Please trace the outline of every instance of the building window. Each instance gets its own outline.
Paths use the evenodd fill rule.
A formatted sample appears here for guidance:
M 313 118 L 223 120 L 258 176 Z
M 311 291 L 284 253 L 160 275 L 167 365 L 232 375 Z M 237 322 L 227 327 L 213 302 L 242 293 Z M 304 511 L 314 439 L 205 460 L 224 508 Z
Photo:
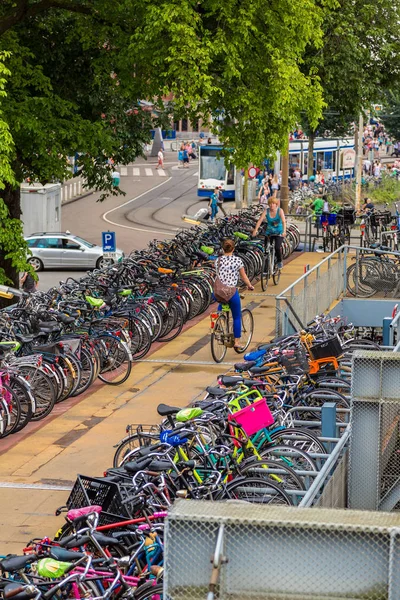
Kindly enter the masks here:
M 181 131 L 183 132 L 187 132 L 188 130 L 188 121 L 186 118 L 181 120 Z
M 59 222 L 59 208 L 57 205 L 55 208 L 55 222 Z
M 173 123 L 173 127 L 175 131 L 179 131 L 179 121 L 177 121 Z

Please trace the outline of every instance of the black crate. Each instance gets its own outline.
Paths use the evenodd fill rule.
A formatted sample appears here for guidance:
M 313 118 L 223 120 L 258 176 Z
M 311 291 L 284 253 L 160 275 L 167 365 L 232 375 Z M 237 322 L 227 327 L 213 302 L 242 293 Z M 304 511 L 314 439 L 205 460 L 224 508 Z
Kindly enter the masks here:
M 288 374 L 299 374 L 308 373 L 309 369 L 309 365 L 307 357 L 304 351 L 298 350 L 291 354 L 285 354 L 280 357 L 280 363 L 285 369 Z
M 345 207 L 339 209 L 337 214 L 339 218 L 339 220 L 342 219 L 344 224 L 348 225 L 352 225 L 355 223 L 356 219 L 356 212 L 353 207 Z
M 332 357 L 337 357 L 344 353 L 339 339 L 337 336 L 328 339 L 321 342 L 318 342 L 312 345 L 310 349 L 310 357 L 314 360 Z
M 381 211 L 383 212 L 376 213 L 372 213 L 371 216 L 371 224 L 374 226 L 383 225 L 387 225 L 391 223 L 392 219 L 392 215 L 390 211 Z
M 120 490 L 118 484 L 99 478 L 94 478 L 78 475 L 77 479 L 67 501 L 67 505 L 68 509 L 79 508 L 87 506 L 96 505 L 101 506 L 104 511 L 108 510 L 122 520 L 130 517 L 129 513 L 125 509 L 122 504 Z

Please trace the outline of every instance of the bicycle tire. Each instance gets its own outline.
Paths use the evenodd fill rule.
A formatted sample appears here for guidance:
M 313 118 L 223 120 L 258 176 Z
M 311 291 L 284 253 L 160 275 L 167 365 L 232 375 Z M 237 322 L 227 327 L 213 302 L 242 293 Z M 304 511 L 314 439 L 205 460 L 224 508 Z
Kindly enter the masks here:
M 46 417 L 52 410 L 55 404 L 56 396 L 52 381 L 49 378 L 40 368 L 31 367 L 27 365 L 22 365 L 19 370 L 22 377 L 27 379 L 31 387 L 32 394 L 34 395 L 36 407 L 35 412 L 32 416 L 31 421 L 38 421 Z
M 303 437 L 304 441 L 293 439 L 293 447 L 296 447 L 295 444 L 301 449 L 306 452 L 310 452 L 309 448 L 315 446 L 313 452 L 323 453 L 327 452 L 322 442 L 308 430 L 296 427 L 289 427 L 269 434 L 272 442 L 279 440 L 281 441 L 281 445 L 286 443 L 285 439 L 287 440 L 291 437 L 295 438 L 298 437 Z M 303 446 L 308 443 L 307 449 Z
M 239 348 L 234 347 L 235 353 L 241 353 L 245 352 L 251 343 L 254 331 L 254 319 L 252 313 L 249 309 L 246 308 L 241 310 L 242 328 L 242 335 L 241 339 L 243 339 L 244 332 L 248 329 L 249 331 L 246 342 Z
M 158 600 L 164 600 L 163 584 L 161 583 L 154 585 L 147 583 L 138 588 L 133 597 L 133 600 L 153 600 L 155 597 Z
M 104 345 L 105 349 L 101 371 L 98 377 L 102 382 L 113 386 L 120 385 L 128 379 L 132 368 L 132 361 L 130 353 L 126 346 L 125 342 L 123 342 L 116 336 L 108 334 L 103 334 L 98 337 L 99 341 Z
M 280 280 L 281 273 L 281 269 L 278 269 L 276 263 L 275 263 L 274 267 L 274 271 L 272 277 L 274 285 L 278 285 L 278 284 Z
M 226 316 L 222 313 L 217 319 L 214 324 L 214 328 L 211 334 L 211 352 L 213 360 L 217 363 L 221 363 L 225 357 L 227 352 L 227 348 L 224 342 L 224 338 L 228 333 L 228 325 Z M 220 352 L 218 354 L 218 348 L 220 348 Z
M 162 342 L 167 342 L 171 341 L 177 337 L 181 333 L 184 323 L 184 319 L 183 312 L 179 304 L 174 301 L 169 306 L 168 314 L 171 314 L 171 305 L 175 311 L 175 318 L 173 326 L 169 330 L 169 331 L 160 336 L 159 341 Z
M 264 292 L 267 290 L 270 275 L 269 274 L 269 260 L 268 256 L 264 255 L 263 259 L 263 263 L 261 273 L 261 287 Z
M 254 502 L 258 504 L 269 505 L 291 505 L 292 502 L 284 490 L 276 483 L 272 481 L 266 481 L 262 478 L 238 477 L 226 485 L 215 500 L 237 500 L 246 501 L 250 503 Z M 262 494 L 262 500 L 260 497 Z
M 35 407 L 34 399 L 24 379 L 18 375 L 10 375 L 10 386 L 14 393 L 16 393 L 21 407 L 21 414 L 19 422 L 13 432 L 14 433 L 22 430 L 30 421 L 34 413 Z

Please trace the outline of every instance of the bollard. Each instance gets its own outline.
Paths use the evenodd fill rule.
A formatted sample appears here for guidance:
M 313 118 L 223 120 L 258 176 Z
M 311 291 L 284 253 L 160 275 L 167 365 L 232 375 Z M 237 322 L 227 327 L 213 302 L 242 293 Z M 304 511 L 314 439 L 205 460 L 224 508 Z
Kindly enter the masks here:
M 383 320 L 383 346 L 391 346 L 393 340 L 389 339 L 391 338 L 391 330 L 390 325 L 392 321 L 392 317 L 385 317 Z

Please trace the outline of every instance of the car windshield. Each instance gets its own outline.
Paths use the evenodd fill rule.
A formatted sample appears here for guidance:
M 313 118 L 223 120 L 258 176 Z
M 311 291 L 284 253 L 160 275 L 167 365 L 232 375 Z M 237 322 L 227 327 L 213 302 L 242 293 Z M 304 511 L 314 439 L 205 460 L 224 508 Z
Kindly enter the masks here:
M 94 244 L 93 244 L 77 236 L 74 236 L 75 241 L 76 240 L 87 247 L 92 248 L 96 245 Z

